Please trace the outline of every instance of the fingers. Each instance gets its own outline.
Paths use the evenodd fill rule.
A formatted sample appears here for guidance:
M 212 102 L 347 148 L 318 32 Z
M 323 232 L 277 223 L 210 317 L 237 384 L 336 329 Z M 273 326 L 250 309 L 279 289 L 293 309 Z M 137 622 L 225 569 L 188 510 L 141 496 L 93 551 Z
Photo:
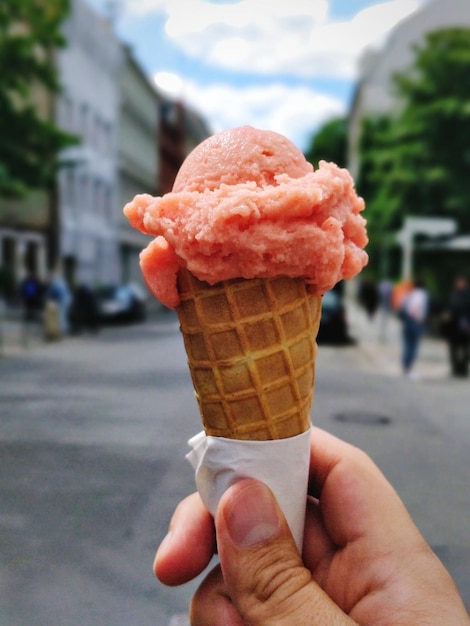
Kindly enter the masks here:
M 318 428 L 313 428 L 310 470 L 310 492 L 321 496 L 319 504 L 312 501 L 308 504 L 303 555 L 306 566 L 315 573 L 319 566 L 324 567 L 329 553 L 337 547 L 346 545 L 366 535 L 377 552 L 388 549 L 395 542 L 400 542 L 405 550 L 409 547 L 403 540 L 404 535 L 411 541 L 422 539 L 395 492 L 372 461 L 361 451 Z M 178 505 L 170 525 L 170 531 L 157 552 L 154 567 L 157 577 L 167 585 L 183 584 L 199 574 L 208 564 L 215 551 L 215 538 L 212 518 L 196 493 Z M 316 574 L 315 579 L 320 580 L 321 576 Z
M 307 501 L 303 543 L 302 559 L 306 567 L 312 572 L 312 576 L 315 581 L 323 587 L 323 583 L 330 563 L 335 553 L 337 547 L 328 535 L 321 515 L 319 503 L 310 496 Z
M 232 486 L 222 497 L 216 516 L 217 539 L 222 572 L 226 587 L 225 592 L 231 599 L 243 621 L 253 626 L 262 626 L 275 623 L 280 625 L 301 624 L 310 625 L 334 623 L 340 626 L 354 623 L 338 609 L 312 580 L 310 572 L 303 564 L 285 519 L 269 489 L 261 483 L 247 479 Z
M 386 550 L 396 543 L 403 543 L 404 537 L 411 541 L 416 541 L 420 535 L 396 492 L 370 458 L 360 450 L 315 427 L 312 431 L 312 448 L 310 466 L 310 492 L 319 495 L 321 515 L 327 532 L 333 542 L 338 546 L 343 546 L 365 536 L 380 549 Z
M 246 479 L 230 487 L 221 499 L 216 516 L 217 542 L 221 565 L 210 573 L 192 600 L 191 617 L 193 626 L 256 626 L 301 624 L 307 626 L 331 624 L 346 626 L 355 623 L 339 607 L 356 618 L 359 623 L 377 623 L 379 611 L 388 616 L 398 607 L 404 614 L 438 615 L 442 607 L 453 617 L 445 623 L 464 624 L 465 611 L 450 578 L 425 543 L 393 488 L 366 454 L 315 427 L 312 432 L 312 450 L 310 470 L 310 496 L 308 500 L 302 562 L 284 517 L 269 489 L 261 483 Z M 178 505 L 170 525 L 170 531 L 158 550 L 154 568 L 159 579 L 169 585 L 181 584 L 197 576 L 209 563 L 215 551 L 214 522 L 196 493 Z M 399 616 L 400 623 L 411 623 Z
M 191 623 L 192 626 L 245 626 L 241 617 L 231 600 L 224 582 L 219 564 L 217 567 L 213 569 L 205 579 L 195 594 L 191 603 L 190 613 Z
M 215 552 L 215 531 L 212 517 L 203 504 L 198 494 L 194 493 L 181 502 L 177 507 L 170 523 L 169 532 L 162 542 L 157 552 L 154 563 L 154 572 L 161 582 L 168 585 L 179 585 L 191 580 L 205 569 Z
M 311 453 L 310 457 L 309 490 L 312 496 L 319 497 L 325 482 L 333 468 L 346 456 L 354 455 L 356 449 L 351 445 L 323 430 L 312 425 L 311 434 Z

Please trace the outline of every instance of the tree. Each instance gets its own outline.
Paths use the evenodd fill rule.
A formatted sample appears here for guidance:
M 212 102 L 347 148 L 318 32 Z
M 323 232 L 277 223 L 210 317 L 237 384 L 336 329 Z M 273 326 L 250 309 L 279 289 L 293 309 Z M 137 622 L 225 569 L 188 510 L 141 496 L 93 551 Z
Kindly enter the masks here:
M 58 165 L 58 154 L 61 149 L 75 142 L 75 138 L 59 130 L 52 121 L 52 115 L 39 112 L 37 99 L 39 94 L 58 92 L 60 88 L 53 60 L 54 49 L 66 44 L 59 28 L 69 9 L 69 0 L 3 0 L 0 4 L 0 195 L 7 197 L 19 197 L 32 188 L 47 188 L 52 184 Z
M 346 118 L 335 118 L 325 123 L 317 132 L 312 139 L 311 145 L 305 155 L 307 160 L 317 168 L 320 160 L 332 161 L 341 167 L 345 167 L 347 160 L 347 135 L 348 131 Z
M 420 214 L 447 215 L 455 217 L 465 229 L 470 228 L 470 216 L 468 212 L 468 204 L 470 196 L 470 111 L 470 29 L 447 29 L 428 34 L 426 46 L 418 50 L 414 70 L 411 74 L 397 75 L 395 79 L 399 95 L 407 101 L 397 131 L 403 167 L 416 167 L 421 185 L 412 184 L 408 179 L 405 199 L 416 205 Z
M 449 28 L 429 33 L 421 46 L 416 47 L 414 63 L 408 71 L 395 75 L 393 82 L 399 105 L 397 115 L 370 117 L 364 120 L 360 149 L 361 168 L 357 183 L 359 192 L 366 198 L 369 229 L 373 235 L 371 252 L 382 245 L 392 230 L 398 229 L 406 215 L 449 217 L 456 219 L 461 230 L 470 230 L 470 72 L 470 28 Z

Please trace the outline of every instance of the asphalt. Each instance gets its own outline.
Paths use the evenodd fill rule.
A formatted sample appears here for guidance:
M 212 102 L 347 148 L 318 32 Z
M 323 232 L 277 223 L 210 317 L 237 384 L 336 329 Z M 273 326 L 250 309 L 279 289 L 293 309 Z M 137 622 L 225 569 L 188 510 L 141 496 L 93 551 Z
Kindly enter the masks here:
M 468 510 L 468 419 L 469 386 L 463 381 L 450 381 L 446 344 L 429 333 L 423 337 L 415 370 L 422 382 L 400 381 L 401 328 L 399 320 L 393 314 L 383 318 L 379 312 L 371 321 L 354 299 L 348 297 L 347 308 L 350 334 L 355 343 L 354 349 L 321 351 L 322 365 L 318 372 L 318 390 L 315 401 L 316 423 L 365 449 L 365 444 L 397 487 L 413 516 L 420 520 L 424 535 L 455 577 L 468 607 L 468 571 L 469 556 L 465 522 Z M 10 314 L 7 319 L 0 317 L 0 360 L 20 355 L 20 359 L 11 358 L 11 364 L 27 362 L 27 355 L 48 354 L 60 362 L 73 352 L 66 346 L 75 346 L 74 357 L 88 351 L 89 337 L 65 338 L 53 346 L 45 341 L 40 322 L 24 327 L 18 311 L 16 316 Z M 355 415 L 355 405 L 348 392 L 359 385 L 361 417 L 371 417 L 362 409 L 379 397 L 381 410 L 391 423 L 387 426 L 366 426 L 367 422 L 342 420 L 341 415 Z M 341 372 L 350 367 L 351 379 L 341 383 L 342 394 L 336 394 L 337 362 L 338 353 L 343 362 Z M 187 616 L 181 613 L 173 617 L 168 626 L 187 625 Z M 160 411 L 175 412 L 174 387 L 168 389 L 168 408 Z M 132 333 L 155 333 L 155 328 L 133 327 Z M 104 388 L 93 388 L 92 398 L 104 394 L 108 378 L 104 378 Z M 362 377 L 363 370 L 380 376 Z M 133 422 L 132 433 L 148 431 L 144 423 L 142 431 L 137 431 Z M 87 435 L 80 420 L 80 436 Z M 438 500 L 429 490 L 429 484 L 439 496 Z M 447 407 L 451 408 L 443 422 L 442 416 Z M 96 441 L 96 429 L 93 423 L 93 441 Z M 102 344 L 97 343 L 95 349 L 102 352 Z M 170 324 L 177 326 L 177 320 L 173 317 Z M 175 486 L 172 482 L 170 491 L 174 494 Z M 177 408 L 178 415 L 186 413 Z M 140 385 L 135 392 L 142 393 Z
M 364 361 L 363 366 L 374 371 L 379 370 L 383 375 L 394 377 L 402 376 L 400 362 L 402 346 L 400 321 L 392 314 L 379 311 L 371 320 L 353 297 L 348 297 L 346 303 L 349 332 L 351 339 L 355 342 Z M 23 320 L 19 309 L 4 310 L 0 305 L 0 358 L 16 354 L 27 353 L 28 350 L 37 349 L 48 343 L 44 336 L 42 324 L 40 320 L 26 324 Z M 446 342 L 427 331 L 422 339 L 414 369 L 417 378 L 428 380 L 449 378 L 449 365 Z M 69 338 L 65 337 L 58 341 L 66 342 Z

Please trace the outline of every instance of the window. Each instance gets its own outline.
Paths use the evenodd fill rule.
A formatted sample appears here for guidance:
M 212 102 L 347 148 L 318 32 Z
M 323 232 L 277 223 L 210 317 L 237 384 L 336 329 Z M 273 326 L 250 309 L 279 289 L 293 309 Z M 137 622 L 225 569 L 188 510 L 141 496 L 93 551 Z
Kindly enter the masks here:
M 112 132 L 112 125 L 107 122 L 102 122 L 102 147 L 103 153 L 109 155 L 112 150 L 112 139 L 113 141 Z
M 105 184 L 103 191 L 103 200 L 104 216 L 106 221 L 111 222 L 113 221 L 113 199 L 112 188 L 110 184 Z
M 83 175 L 80 179 L 78 193 L 78 198 L 80 198 L 80 210 L 86 213 L 90 212 L 91 207 L 90 206 L 90 198 L 89 179 L 87 175 Z
M 73 126 L 74 122 L 73 117 L 73 106 L 71 98 L 65 93 L 60 102 L 59 115 L 59 123 L 64 129 L 69 131 L 73 131 L 74 127 Z
M 82 103 L 80 110 L 80 115 L 79 126 L 78 130 L 80 133 L 85 143 L 86 143 L 89 137 L 89 109 L 88 104 Z
M 103 186 L 100 180 L 96 179 L 93 185 L 93 197 L 92 201 L 93 209 L 93 213 L 98 216 L 102 216 L 104 212 L 103 201 Z
M 99 115 L 95 114 L 93 122 L 92 141 L 94 147 L 100 152 L 102 140 L 101 133 L 101 120 Z

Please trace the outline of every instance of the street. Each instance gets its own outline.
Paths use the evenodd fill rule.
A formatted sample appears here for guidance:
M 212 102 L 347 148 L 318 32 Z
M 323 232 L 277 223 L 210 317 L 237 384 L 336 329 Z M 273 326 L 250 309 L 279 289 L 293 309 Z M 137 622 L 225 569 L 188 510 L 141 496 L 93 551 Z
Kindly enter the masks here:
M 153 577 L 152 564 L 156 548 L 165 534 L 176 503 L 194 489 L 193 472 L 185 458 L 187 440 L 201 428 L 176 315 L 164 310 L 143 325 L 104 328 L 97 336 L 72 337 L 58 343 L 37 345 L 0 357 L 1 454 L 0 495 L 0 623 L 5 626 L 188 626 L 188 606 L 198 580 L 179 588 L 166 588 Z M 347 347 L 320 346 L 317 364 L 317 378 L 312 418 L 314 423 L 368 451 L 397 489 L 424 536 L 451 571 L 470 609 L 470 539 L 468 528 L 470 505 L 469 423 L 470 381 L 449 379 L 441 363 L 432 363 L 432 375 L 413 382 L 398 376 L 387 352 L 369 338 Z

